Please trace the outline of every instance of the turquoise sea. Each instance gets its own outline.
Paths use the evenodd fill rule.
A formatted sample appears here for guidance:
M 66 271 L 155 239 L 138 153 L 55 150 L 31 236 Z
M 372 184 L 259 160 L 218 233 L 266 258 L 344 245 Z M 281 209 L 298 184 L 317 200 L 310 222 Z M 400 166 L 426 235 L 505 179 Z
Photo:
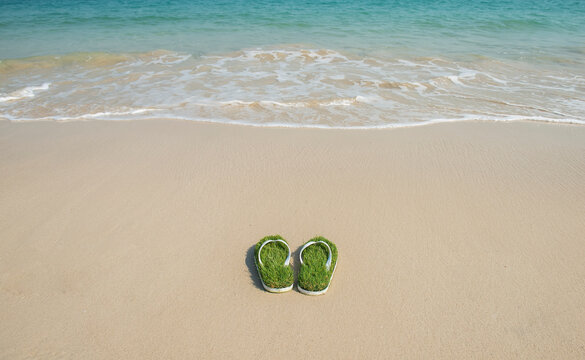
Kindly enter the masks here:
M 368 128 L 417 125 L 445 121 L 478 120 L 506 121 L 523 120 L 585 124 L 585 1 L 535 0 L 460 0 L 316 1 L 302 0 L 224 1 L 180 0 L 159 1 L 147 0 L 106 1 L 92 0 L 0 0 L 0 119 L 27 121 L 123 120 L 160 118 L 235 123 L 261 126 L 353 127 Z

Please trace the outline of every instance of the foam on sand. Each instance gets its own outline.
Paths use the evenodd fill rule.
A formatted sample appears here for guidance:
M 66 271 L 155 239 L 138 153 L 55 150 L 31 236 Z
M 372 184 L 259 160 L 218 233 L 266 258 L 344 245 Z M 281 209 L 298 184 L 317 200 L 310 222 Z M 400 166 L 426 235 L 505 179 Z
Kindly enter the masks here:
M 585 119 L 585 105 L 580 96 L 585 94 L 585 73 L 549 64 L 537 65 L 479 57 L 465 61 L 434 57 L 397 58 L 389 54 L 358 54 L 327 49 L 314 49 L 299 45 L 282 45 L 203 56 L 160 50 L 144 53 L 122 54 L 82 53 L 15 60 L 0 63 L 5 77 L 1 84 L 0 118 L 16 121 L 43 120 L 73 121 L 77 119 L 138 120 L 158 118 L 178 118 L 199 121 L 250 124 L 258 126 L 275 126 L 341 128 L 373 128 L 396 127 L 438 122 L 447 119 L 488 119 L 492 121 L 507 121 L 520 118 L 535 121 L 549 121 L 581 124 Z
M 50 83 L 44 83 L 39 86 L 28 86 L 24 88 L 14 91 L 8 94 L 4 94 L 0 93 L 0 103 L 5 102 L 17 100 L 34 97 L 36 92 L 46 90 L 48 90 L 50 86 Z

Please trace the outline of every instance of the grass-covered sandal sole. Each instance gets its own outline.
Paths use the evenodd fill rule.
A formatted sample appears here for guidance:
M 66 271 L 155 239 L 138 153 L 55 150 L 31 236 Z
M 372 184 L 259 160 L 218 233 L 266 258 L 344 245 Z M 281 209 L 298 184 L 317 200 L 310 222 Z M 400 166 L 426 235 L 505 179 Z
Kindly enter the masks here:
M 280 235 L 266 236 L 258 242 L 255 247 L 254 256 L 255 263 L 260 279 L 265 290 L 274 293 L 280 293 L 290 291 L 293 287 L 294 279 L 292 267 L 290 265 L 291 252 L 287 242 Z
M 298 280 L 298 288 L 301 293 L 308 295 L 321 295 L 326 293 L 329 288 L 332 278 L 336 268 L 338 255 L 337 248 L 335 244 L 323 237 L 318 236 L 305 243 L 301 249 L 299 255 L 301 265 Z

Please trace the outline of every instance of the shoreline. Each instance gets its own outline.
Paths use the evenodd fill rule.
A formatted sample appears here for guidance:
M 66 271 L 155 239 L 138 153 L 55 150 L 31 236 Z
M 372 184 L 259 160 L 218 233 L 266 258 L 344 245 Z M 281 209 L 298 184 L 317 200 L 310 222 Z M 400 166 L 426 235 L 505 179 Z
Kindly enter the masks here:
M 393 123 L 384 125 L 362 126 L 335 126 L 306 124 L 262 123 L 244 122 L 217 120 L 195 119 L 179 118 L 157 118 L 135 119 L 100 119 L 95 117 L 67 119 L 60 119 L 50 118 L 36 119 L 14 120 L 6 118 L 0 120 L 0 122 L 7 122 L 15 124 L 34 123 L 52 123 L 99 122 L 170 122 L 183 122 L 200 124 L 204 125 L 237 126 L 256 128 L 279 129 L 297 129 L 340 130 L 346 131 L 355 130 L 380 130 L 403 129 L 445 124 L 472 123 L 512 123 L 545 124 L 567 126 L 585 126 L 585 121 L 577 119 L 530 118 L 523 116 L 513 116 L 509 119 L 504 119 L 500 118 L 496 119 L 479 118 L 467 119 L 441 119 L 403 123 Z
M 478 357 L 579 359 L 585 357 L 585 263 L 585 219 L 585 126 L 527 122 L 453 122 L 414 127 L 356 131 L 274 128 L 166 120 L 114 121 L 91 120 L 64 122 L 0 122 L 0 281 L 0 358 L 215 358 L 426 358 L 445 359 Z M 340 264 L 326 296 L 306 297 L 295 290 L 278 296 L 264 291 L 254 267 L 253 246 L 262 236 L 278 233 L 288 240 L 297 267 L 299 246 L 314 235 L 323 235 L 338 244 Z

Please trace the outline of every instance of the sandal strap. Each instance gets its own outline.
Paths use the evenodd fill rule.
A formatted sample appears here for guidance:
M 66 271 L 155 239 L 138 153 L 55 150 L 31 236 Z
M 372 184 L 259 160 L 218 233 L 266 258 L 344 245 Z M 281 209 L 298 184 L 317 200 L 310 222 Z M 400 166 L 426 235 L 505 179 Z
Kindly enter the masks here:
M 330 247 L 326 242 L 322 241 L 318 240 L 320 241 L 311 241 L 307 243 L 301 248 L 299 256 L 301 264 L 301 265 L 305 265 L 302 258 L 302 254 L 305 249 L 306 248 L 317 243 L 321 243 L 325 245 L 327 247 L 328 251 L 328 257 L 327 261 L 326 266 L 327 271 L 329 271 L 331 266 L 332 258 L 332 252 Z
M 263 265 L 261 258 L 261 251 L 264 246 L 269 243 L 274 242 L 279 242 L 283 243 L 286 247 L 288 251 L 288 254 L 286 260 L 285 258 L 284 266 L 288 266 L 290 262 L 291 253 L 290 249 L 288 245 L 284 240 L 280 239 L 271 239 L 273 240 L 268 240 L 263 243 L 260 247 L 258 251 L 258 258 L 260 265 L 264 266 Z

